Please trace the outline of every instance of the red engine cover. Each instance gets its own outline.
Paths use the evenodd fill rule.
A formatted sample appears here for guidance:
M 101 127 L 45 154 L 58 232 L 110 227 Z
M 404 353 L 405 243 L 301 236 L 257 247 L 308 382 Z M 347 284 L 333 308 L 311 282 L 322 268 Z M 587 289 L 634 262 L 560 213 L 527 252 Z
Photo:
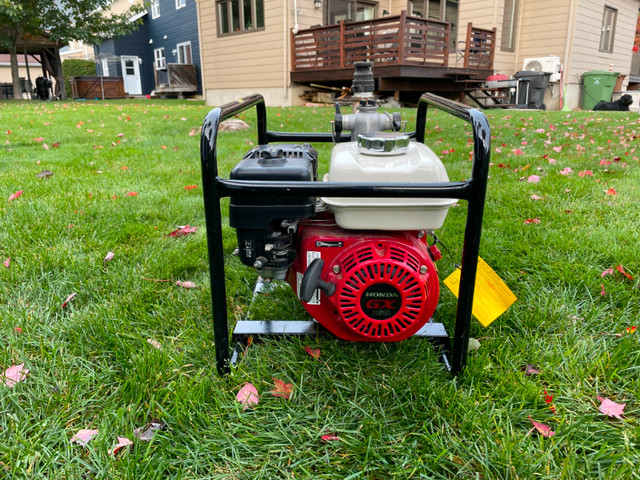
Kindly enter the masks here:
M 324 327 L 339 338 L 354 341 L 400 341 L 412 336 L 431 318 L 439 298 L 439 283 L 436 269 L 424 239 L 419 239 L 416 232 L 367 232 L 342 230 L 330 221 L 301 224 L 299 234 L 298 258 L 291 269 L 288 280 L 296 293 L 308 265 L 316 258 L 322 258 L 325 263 L 321 279 L 336 284 L 336 292 L 330 297 L 318 291 L 304 308 Z

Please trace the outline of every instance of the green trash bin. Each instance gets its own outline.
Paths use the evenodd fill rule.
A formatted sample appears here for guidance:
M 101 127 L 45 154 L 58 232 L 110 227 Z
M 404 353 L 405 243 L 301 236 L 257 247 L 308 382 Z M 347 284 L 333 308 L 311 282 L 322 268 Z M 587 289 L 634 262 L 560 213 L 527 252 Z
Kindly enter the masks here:
M 583 73 L 583 91 L 582 110 L 591 110 L 600 101 L 611 101 L 615 85 L 619 72 L 601 71 L 592 71 Z

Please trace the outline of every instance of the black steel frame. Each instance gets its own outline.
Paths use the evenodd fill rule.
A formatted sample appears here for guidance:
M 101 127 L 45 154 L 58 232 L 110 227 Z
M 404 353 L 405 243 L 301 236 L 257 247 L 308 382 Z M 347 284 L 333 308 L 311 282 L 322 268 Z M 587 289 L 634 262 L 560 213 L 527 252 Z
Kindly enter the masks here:
M 467 201 L 467 214 L 461 263 L 461 275 L 452 347 L 450 371 L 455 375 L 461 373 L 466 363 L 475 282 L 490 159 L 490 129 L 485 115 L 478 110 L 426 92 L 419 100 L 416 119 L 416 130 L 408 135 L 424 144 L 428 107 L 432 106 L 470 123 L 474 141 L 471 177 L 465 181 L 438 183 L 404 183 L 288 182 L 235 180 L 220 178 L 218 174 L 217 157 L 218 128 L 221 122 L 253 107 L 257 110 L 257 141 L 262 145 L 271 142 L 333 142 L 332 133 L 288 133 L 267 130 L 266 106 L 262 95 L 256 94 L 211 110 L 203 121 L 201 141 L 201 158 L 204 201 L 210 271 L 216 361 L 218 372 L 223 375 L 230 371 L 230 347 L 227 310 L 221 205 L 221 198 L 233 196 L 298 196 L 414 198 L 455 198 Z M 342 142 L 350 141 L 350 135 L 342 133 L 337 141 Z

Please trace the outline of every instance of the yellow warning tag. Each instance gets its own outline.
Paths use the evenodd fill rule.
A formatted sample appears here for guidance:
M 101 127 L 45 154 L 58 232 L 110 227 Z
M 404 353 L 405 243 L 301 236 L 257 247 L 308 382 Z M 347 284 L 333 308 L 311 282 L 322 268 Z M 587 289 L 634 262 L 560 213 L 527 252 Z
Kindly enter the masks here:
M 514 294 L 490 266 L 479 257 L 478 262 L 473 304 L 472 313 L 481 324 L 486 327 L 507 310 L 517 299 Z M 458 297 L 459 287 L 461 272 L 458 268 L 444 280 L 444 284 L 448 287 L 455 296 Z

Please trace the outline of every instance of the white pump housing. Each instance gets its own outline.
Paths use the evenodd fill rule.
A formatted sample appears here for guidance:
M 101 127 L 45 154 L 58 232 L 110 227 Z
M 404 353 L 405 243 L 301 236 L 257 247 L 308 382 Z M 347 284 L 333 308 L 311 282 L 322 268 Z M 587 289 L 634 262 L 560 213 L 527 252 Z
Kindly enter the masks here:
M 399 132 L 379 132 L 372 134 L 359 134 L 359 142 L 349 142 L 336 144 L 332 150 L 329 174 L 324 177 L 325 181 L 337 182 L 390 183 L 436 183 L 449 181 L 444 165 L 432 150 L 424 144 L 409 140 L 408 136 Z M 337 223 L 341 228 L 364 230 L 370 229 L 391 231 L 404 230 L 434 230 L 441 227 L 446 217 L 449 207 L 458 201 L 454 199 L 422 198 L 322 198 L 334 214 Z

